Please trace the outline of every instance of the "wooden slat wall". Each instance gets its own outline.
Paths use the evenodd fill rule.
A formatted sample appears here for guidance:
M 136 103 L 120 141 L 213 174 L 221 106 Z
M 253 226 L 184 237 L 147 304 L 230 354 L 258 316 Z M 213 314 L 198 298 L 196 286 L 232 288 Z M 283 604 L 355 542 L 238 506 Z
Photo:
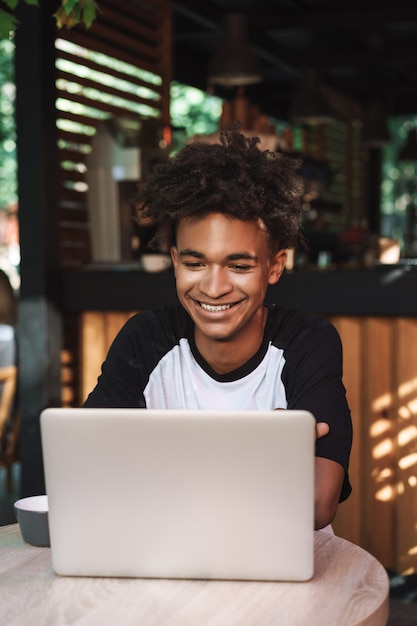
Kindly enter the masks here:
M 79 329 L 80 335 L 80 360 L 79 369 L 81 373 L 79 405 L 83 403 L 91 390 L 95 387 L 101 368 L 103 362 L 110 346 L 117 333 L 124 324 L 135 312 L 110 312 L 100 313 L 87 311 L 80 315 L 80 325 Z
M 89 228 L 86 205 L 86 158 L 90 150 L 90 143 L 99 120 L 118 115 L 129 115 L 141 118 L 152 117 L 160 120 L 162 125 L 170 124 L 170 89 L 172 66 L 172 11 L 171 0 L 142 0 L 138 3 L 127 0 L 101 0 L 97 19 L 89 30 L 81 26 L 59 31 L 56 45 L 58 98 L 66 100 L 65 111 L 62 107 L 58 111 L 58 121 L 60 148 L 60 234 L 61 264 L 64 269 L 76 269 L 91 260 Z M 117 87 L 107 85 L 104 78 L 85 77 L 83 66 L 127 82 L 136 92 L 130 93 L 121 85 Z M 160 81 L 137 76 L 122 64 L 148 71 Z M 99 53 L 116 61 L 112 68 L 103 57 L 91 59 L 90 52 Z M 79 46 L 75 51 L 68 51 L 59 40 Z M 71 71 L 64 70 L 62 61 L 70 61 L 75 64 Z M 64 127 L 64 122 L 72 122 L 78 125 L 69 129 Z M 140 87 L 149 89 L 149 94 L 141 94 Z M 90 108 L 86 111 L 80 110 L 79 104 Z
M 77 391 L 79 388 L 79 368 L 80 358 L 79 351 L 78 328 L 79 318 L 77 314 L 66 314 L 63 318 L 63 345 L 61 351 L 61 405 L 64 407 L 72 407 L 78 405 L 78 396 Z
M 329 317 L 341 335 L 344 351 L 344 380 L 351 409 L 354 429 L 354 441 L 351 458 L 350 474 L 353 490 L 351 497 L 340 508 L 333 526 L 337 534 L 363 547 L 377 557 L 384 566 L 400 573 L 417 573 L 417 320 L 408 318 Z M 82 402 L 94 386 L 102 363 L 112 340 L 120 328 L 134 312 L 86 312 L 80 315 L 80 344 L 81 360 L 79 365 Z
M 363 407 L 362 406 L 363 399 L 360 391 L 363 374 L 363 365 L 360 353 L 357 348 L 360 344 L 362 332 L 362 324 L 360 319 L 356 318 L 339 317 L 331 320 L 338 330 L 344 347 L 344 382 L 347 392 L 347 397 L 351 411 L 354 434 L 350 462 L 350 479 L 353 486 L 352 494 L 347 501 L 340 506 L 338 516 L 334 526 L 336 534 L 346 538 L 359 545 L 363 544 L 362 530 L 363 526 L 362 511 L 362 500 L 361 477 L 364 471 L 364 464 L 363 437 L 361 436 Z
M 363 391 L 366 402 L 366 424 L 367 432 L 363 433 L 366 443 L 365 454 L 367 462 L 365 469 L 371 480 L 365 495 L 369 510 L 367 514 L 369 521 L 365 538 L 366 543 L 374 554 L 388 565 L 395 566 L 395 552 L 392 540 L 394 533 L 394 512 L 395 466 L 394 450 L 396 417 L 395 406 L 395 365 L 396 361 L 394 352 L 395 326 L 390 320 L 371 318 L 364 323 L 362 357 L 365 367 L 364 383 L 366 384 Z
M 366 189 L 365 180 L 365 155 L 361 141 L 360 124 L 356 119 L 342 121 L 338 120 L 325 125 L 317 127 L 312 126 L 303 128 L 303 151 L 313 158 L 329 163 L 333 174 L 333 179 L 326 190 L 322 192 L 320 198 L 328 202 L 341 204 L 340 212 L 335 215 L 338 226 L 344 227 L 361 224 L 366 217 L 365 208 Z
M 172 0 L 101 0 L 97 20 L 89 30 L 82 27 L 59 30 L 56 43 L 57 121 L 59 136 L 59 170 L 60 192 L 59 196 L 60 254 L 61 267 L 66 270 L 77 270 L 91 260 L 90 228 L 86 202 L 86 162 L 93 136 L 99 120 L 114 116 L 153 117 L 165 125 L 170 124 L 170 90 L 172 67 Z M 73 316 L 66 314 L 64 318 L 64 344 L 62 352 L 62 405 L 78 404 L 80 388 L 76 364 L 80 358 L 77 352 L 78 330 Z M 106 75 L 124 81 L 117 87 L 106 85 Z M 99 73 L 96 77 L 86 77 L 84 67 Z M 149 72 L 152 76 L 138 74 L 133 67 Z M 77 48 L 67 49 L 65 42 L 75 44 Z M 69 72 L 63 62 L 74 63 Z M 91 58 L 91 52 L 106 56 Z M 124 87 L 128 82 L 130 94 Z M 143 88 L 150 90 L 143 94 Z M 70 121 L 74 126 L 68 127 Z
M 395 568 L 394 531 L 394 491 L 395 471 L 393 453 L 396 420 L 394 403 L 395 381 L 395 361 L 393 351 L 394 321 L 377 318 L 332 318 L 331 320 L 339 331 L 344 348 L 344 380 L 351 409 L 354 429 L 354 442 L 351 459 L 351 478 L 354 491 L 351 500 L 341 506 L 335 525 L 336 532 L 348 539 L 365 547 L 387 567 Z
M 376 318 L 349 318 L 349 325 L 346 325 L 346 318 L 330 318 L 341 334 L 345 356 L 345 382 L 353 416 L 356 443 L 352 453 L 352 481 L 356 495 L 353 500 L 340 506 L 334 529 L 337 533 L 369 550 L 387 567 L 404 574 L 417 572 L 417 320 L 409 318 L 386 319 Z M 356 319 L 358 325 L 353 328 L 348 326 L 354 324 Z M 358 518 L 360 525 L 358 533 Z
M 398 377 L 396 383 L 396 443 L 394 450 L 396 465 L 396 501 L 395 514 L 396 546 L 398 557 L 398 567 L 400 571 L 407 573 L 413 573 L 417 572 L 416 564 L 417 560 L 417 319 L 399 319 L 395 325 L 395 335 L 396 357 Z

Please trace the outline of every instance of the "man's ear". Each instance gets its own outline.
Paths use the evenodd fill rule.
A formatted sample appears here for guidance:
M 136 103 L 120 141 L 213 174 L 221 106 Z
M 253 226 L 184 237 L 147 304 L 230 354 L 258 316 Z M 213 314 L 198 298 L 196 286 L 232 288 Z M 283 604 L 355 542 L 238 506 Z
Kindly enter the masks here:
M 176 246 L 171 246 L 170 251 L 170 253 L 173 265 L 174 271 L 175 274 L 176 272 L 178 261 L 178 251 Z
M 269 284 L 276 284 L 279 280 L 285 268 L 286 263 L 287 259 L 287 249 L 282 249 L 277 252 L 272 258 L 271 263 L 269 274 Z

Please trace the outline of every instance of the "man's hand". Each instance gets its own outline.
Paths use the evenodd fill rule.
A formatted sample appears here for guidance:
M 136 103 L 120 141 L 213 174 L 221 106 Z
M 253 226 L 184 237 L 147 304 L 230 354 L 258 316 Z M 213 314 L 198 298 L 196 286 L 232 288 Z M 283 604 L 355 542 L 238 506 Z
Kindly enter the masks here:
M 317 439 L 324 436 L 328 434 L 329 430 L 329 426 L 327 423 L 323 422 L 320 422 L 316 423 L 316 439 Z
M 324 422 L 317 422 L 316 425 L 316 439 L 317 439 L 326 435 L 327 435 L 330 429 L 328 424 Z M 286 411 L 287 409 L 280 408 L 276 408 L 273 410 L 280 411 Z
M 344 470 L 340 464 L 330 459 L 319 457 L 315 457 L 315 529 L 319 529 L 324 527 L 331 523 L 336 513 L 344 477 Z M 316 422 L 316 440 L 328 434 L 330 429 L 329 425 L 325 422 Z M 286 410 L 277 408 L 276 410 Z

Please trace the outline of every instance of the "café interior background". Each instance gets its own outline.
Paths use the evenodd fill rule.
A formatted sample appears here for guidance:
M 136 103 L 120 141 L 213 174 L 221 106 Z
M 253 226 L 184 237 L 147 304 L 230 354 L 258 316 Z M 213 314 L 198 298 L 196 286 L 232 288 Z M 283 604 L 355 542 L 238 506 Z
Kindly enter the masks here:
M 295 251 L 287 280 L 325 281 L 332 304 L 326 312 L 341 332 L 345 350 L 345 381 L 354 416 L 356 439 L 352 456 L 353 496 L 342 508 L 336 524 L 338 533 L 362 545 L 393 570 L 411 574 L 417 570 L 417 402 L 416 321 L 407 308 L 388 315 L 385 306 L 396 306 L 391 297 L 359 316 L 336 308 L 346 295 L 345 280 L 380 282 L 387 290 L 415 277 L 417 243 L 415 170 L 417 162 L 417 8 L 410 2 L 362 3 L 313 1 L 205 2 L 158 0 L 151 2 L 103 0 L 93 26 L 57 30 L 48 6 L 22 7 L 14 39 L 1 41 L 1 70 L 7 78 L 1 85 L 2 163 L 0 229 L 1 265 L 9 274 L 19 298 L 19 412 L 21 423 L 21 491 L 26 496 L 43 489 L 38 418 L 45 405 L 78 406 L 96 376 L 105 350 L 124 320 L 147 301 L 151 306 L 165 291 L 170 270 L 147 277 L 141 262 L 152 225 L 134 223 L 129 197 L 138 179 L 144 179 L 153 163 L 193 140 L 217 141 L 220 125 L 239 119 L 246 134 L 260 136 L 264 148 L 303 156 L 304 191 L 303 218 L 311 249 L 308 254 Z M 109 286 L 126 285 L 122 299 L 111 295 Z M 366 301 L 366 289 L 348 299 Z M 308 305 L 319 312 L 320 302 L 312 298 Z M 403 297 L 413 305 L 415 291 Z M 234 66 L 233 46 L 240 51 Z M 98 202 L 99 189 L 107 190 Z

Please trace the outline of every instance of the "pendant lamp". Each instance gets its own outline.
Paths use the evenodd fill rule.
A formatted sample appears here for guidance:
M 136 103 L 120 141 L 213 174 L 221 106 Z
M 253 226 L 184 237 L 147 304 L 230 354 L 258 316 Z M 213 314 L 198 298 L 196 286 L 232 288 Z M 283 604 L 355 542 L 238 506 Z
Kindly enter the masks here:
M 208 83 L 212 85 L 231 86 L 243 86 L 257 83 L 262 80 L 262 76 L 259 61 L 248 40 L 248 31 L 247 16 L 241 13 L 228 13 L 223 16 L 222 25 L 222 33 L 217 47 L 209 65 L 208 76 Z

